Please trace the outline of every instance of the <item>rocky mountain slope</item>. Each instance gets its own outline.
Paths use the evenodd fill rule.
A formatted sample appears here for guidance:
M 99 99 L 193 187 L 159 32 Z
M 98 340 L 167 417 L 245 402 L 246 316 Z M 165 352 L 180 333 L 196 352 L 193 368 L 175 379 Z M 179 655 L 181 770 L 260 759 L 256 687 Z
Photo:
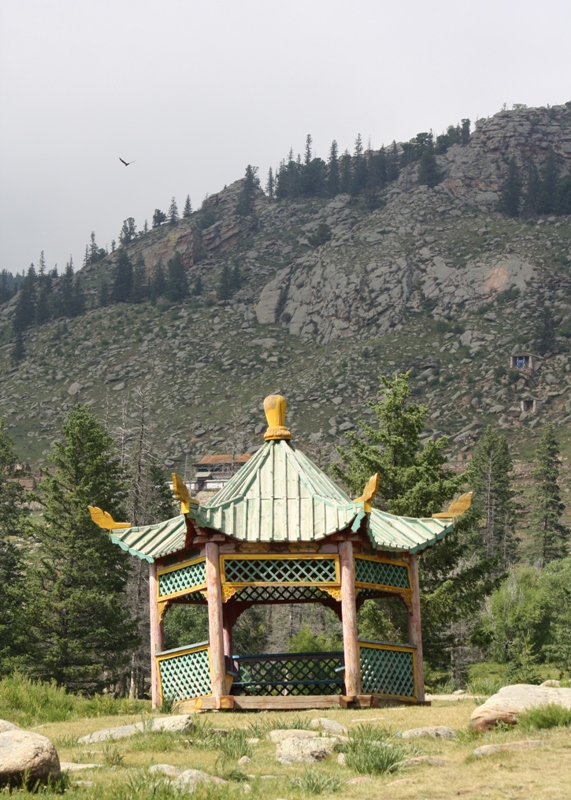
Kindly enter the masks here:
M 418 183 L 418 163 L 402 169 L 398 181 L 387 186 L 381 207 L 371 210 L 363 199 L 341 194 L 334 198 L 274 202 L 257 190 L 253 216 L 236 215 L 242 181 L 212 196 L 190 218 L 149 231 L 126 246 L 132 262 L 143 262 L 148 275 L 178 251 L 192 281 L 201 276 L 204 292 L 179 304 L 160 301 L 95 307 L 101 281 L 112 277 L 119 251 L 82 271 L 92 308 L 83 316 L 30 329 L 26 336 L 26 358 L 14 367 L 10 362 L 14 300 L 0 310 L 0 414 L 5 416 L 22 458 L 40 464 L 59 433 L 62 419 L 77 399 L 91 404 L 109 425 L 128 434 L 139 418 L 141 393 L 146 397 L 152 436 L 166 466 L 183 471 L 200 454 L 243 450 L 260 444 L 264 423 L 260 402 L 267 393 L 281 391 L 289 400 L 288 419 L 296 440 L 324 464 L 347 431 L 368 414 L 367 401 L 377 397 L 379 373 L 412 369 L 413 395 L 431 408 L 426 436 L 449 435 L 452 458 L 467 458 L 480 429 L 489 423 L 507 430 L 520 456 L 527 457 L 544 419 L 557 422 L 566 454 L 571 447 L 566 429 L 571 418 L 571 361 L 568 344 L 571 333 L 571 217 L 508 218 L 497 212 L 500 189 L 513 156 L 523 167 L 531 157 L 540 169 L 551 149 L 558 157 L 562 174 L 571 173 L 571 106 L 506 111 L 478 124 L 467 145 L 454 145 L 436 159 L 443 179 L 433 190 Z M 551 307 L 558 327 L 555 352 L 546 355 L 534 373 L 510 369 L 512 352 L 532 350 L 540 308 Z M 239 265 L 244 285 L 228 302 L 218 302 L 215 295 L 223 266 Z M 332 237 L 318 247 L 312 237 L 325 224 Z

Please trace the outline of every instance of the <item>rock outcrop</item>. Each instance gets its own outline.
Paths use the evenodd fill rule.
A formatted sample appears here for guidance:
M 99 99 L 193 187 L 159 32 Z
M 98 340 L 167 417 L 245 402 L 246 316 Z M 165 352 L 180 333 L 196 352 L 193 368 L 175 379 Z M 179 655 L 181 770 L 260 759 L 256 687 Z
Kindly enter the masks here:
M 154 717 L 147 720 L 132 724 L 99 730 L 78 739 L 78 744 L 89 744 L 125 738 L 144 732 L 150 733 L 161 732 L 181 733 L 191 729 L 193 722 L 191 715 L 181 714 L 167 717 Z
M 471 728 L 480 732 L 484 732 L 493 728 L 500 722 L 512 725 L 517 724 L 518 716 L 531 709 L 544 707 L 550 705 L 558 705 L 564 708 L 571 709 L 571 689 L 521 684 L 502 687 L 499 692 L 487 699 L 485 703 L 476 708 L 471 716 Z

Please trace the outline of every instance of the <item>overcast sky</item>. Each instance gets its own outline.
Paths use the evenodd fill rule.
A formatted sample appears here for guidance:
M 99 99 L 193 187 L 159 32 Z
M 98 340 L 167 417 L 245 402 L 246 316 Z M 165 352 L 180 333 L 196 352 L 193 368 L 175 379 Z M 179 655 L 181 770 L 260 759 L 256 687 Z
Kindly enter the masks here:
M 0 9 L 0 269 L 22 271 L 44 250 L 48 266 L 63 268 L 71 253 L 79 267 L 92 229 L 100 246 L 110 246 L 126 217 L 133 216 L 140 228 L 157 207 L 166 211 L 174 195 L 181 211 L 187 193 L 196 209 L 205 196 L 241 177 L 248 162 L 259 167 L 261 180 L 291 149 L 302 152 L 307 132 L 312 134 L 316 153 L 326 159 L 332 139 L 352 151 L 357 133 L 376 147 L 431 129 L 437 134 L 466 116 L 472 120 L 498 112 L 503 104 L 554 105 L 571 100 L 570 0 L 432 0 L 280 0 L 3 0 Z M 126 169 L 118 157 L 137 161 Z

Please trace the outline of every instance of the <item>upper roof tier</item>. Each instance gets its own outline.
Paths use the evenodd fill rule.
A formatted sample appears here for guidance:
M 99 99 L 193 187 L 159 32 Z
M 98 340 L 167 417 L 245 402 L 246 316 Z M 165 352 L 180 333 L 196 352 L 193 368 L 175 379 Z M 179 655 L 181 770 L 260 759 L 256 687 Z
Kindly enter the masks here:
M 203 505 L 190 504 L 188 516 L 197 526 L 219 532 L 242 542 L 313 542 L 349 528 L 356 532 L 363 525 L 373 546 L 378 549 L 413 553 L 432 545 L 453 529 L 453 519 L 418 519 L 394 516 L 374 509 L 365 514 L 365 501 L 355 502 L 288 440 L 291 435 L 285 426 L 285 399 L 278 396 L 270 396 L 264 403 L 269 425 L 263 446 L 210 501 Z M 113 541 L 133 554 L 150 561 L 184 549 L 187 529 L 185 515 L 163 523 L 137 528 L 113 529 L 111 536 Z

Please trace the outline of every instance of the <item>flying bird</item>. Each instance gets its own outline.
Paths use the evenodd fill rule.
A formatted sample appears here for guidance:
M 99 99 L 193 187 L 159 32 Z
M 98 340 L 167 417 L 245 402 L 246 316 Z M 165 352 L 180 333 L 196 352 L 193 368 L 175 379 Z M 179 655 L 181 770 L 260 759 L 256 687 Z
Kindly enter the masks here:
M 134 161 L 128 162 L 127 162 L 120 157 L 119 158 L 119 159 L 123 165 L 124 164 L 126 167 L 133 163 L 135 163 Z

